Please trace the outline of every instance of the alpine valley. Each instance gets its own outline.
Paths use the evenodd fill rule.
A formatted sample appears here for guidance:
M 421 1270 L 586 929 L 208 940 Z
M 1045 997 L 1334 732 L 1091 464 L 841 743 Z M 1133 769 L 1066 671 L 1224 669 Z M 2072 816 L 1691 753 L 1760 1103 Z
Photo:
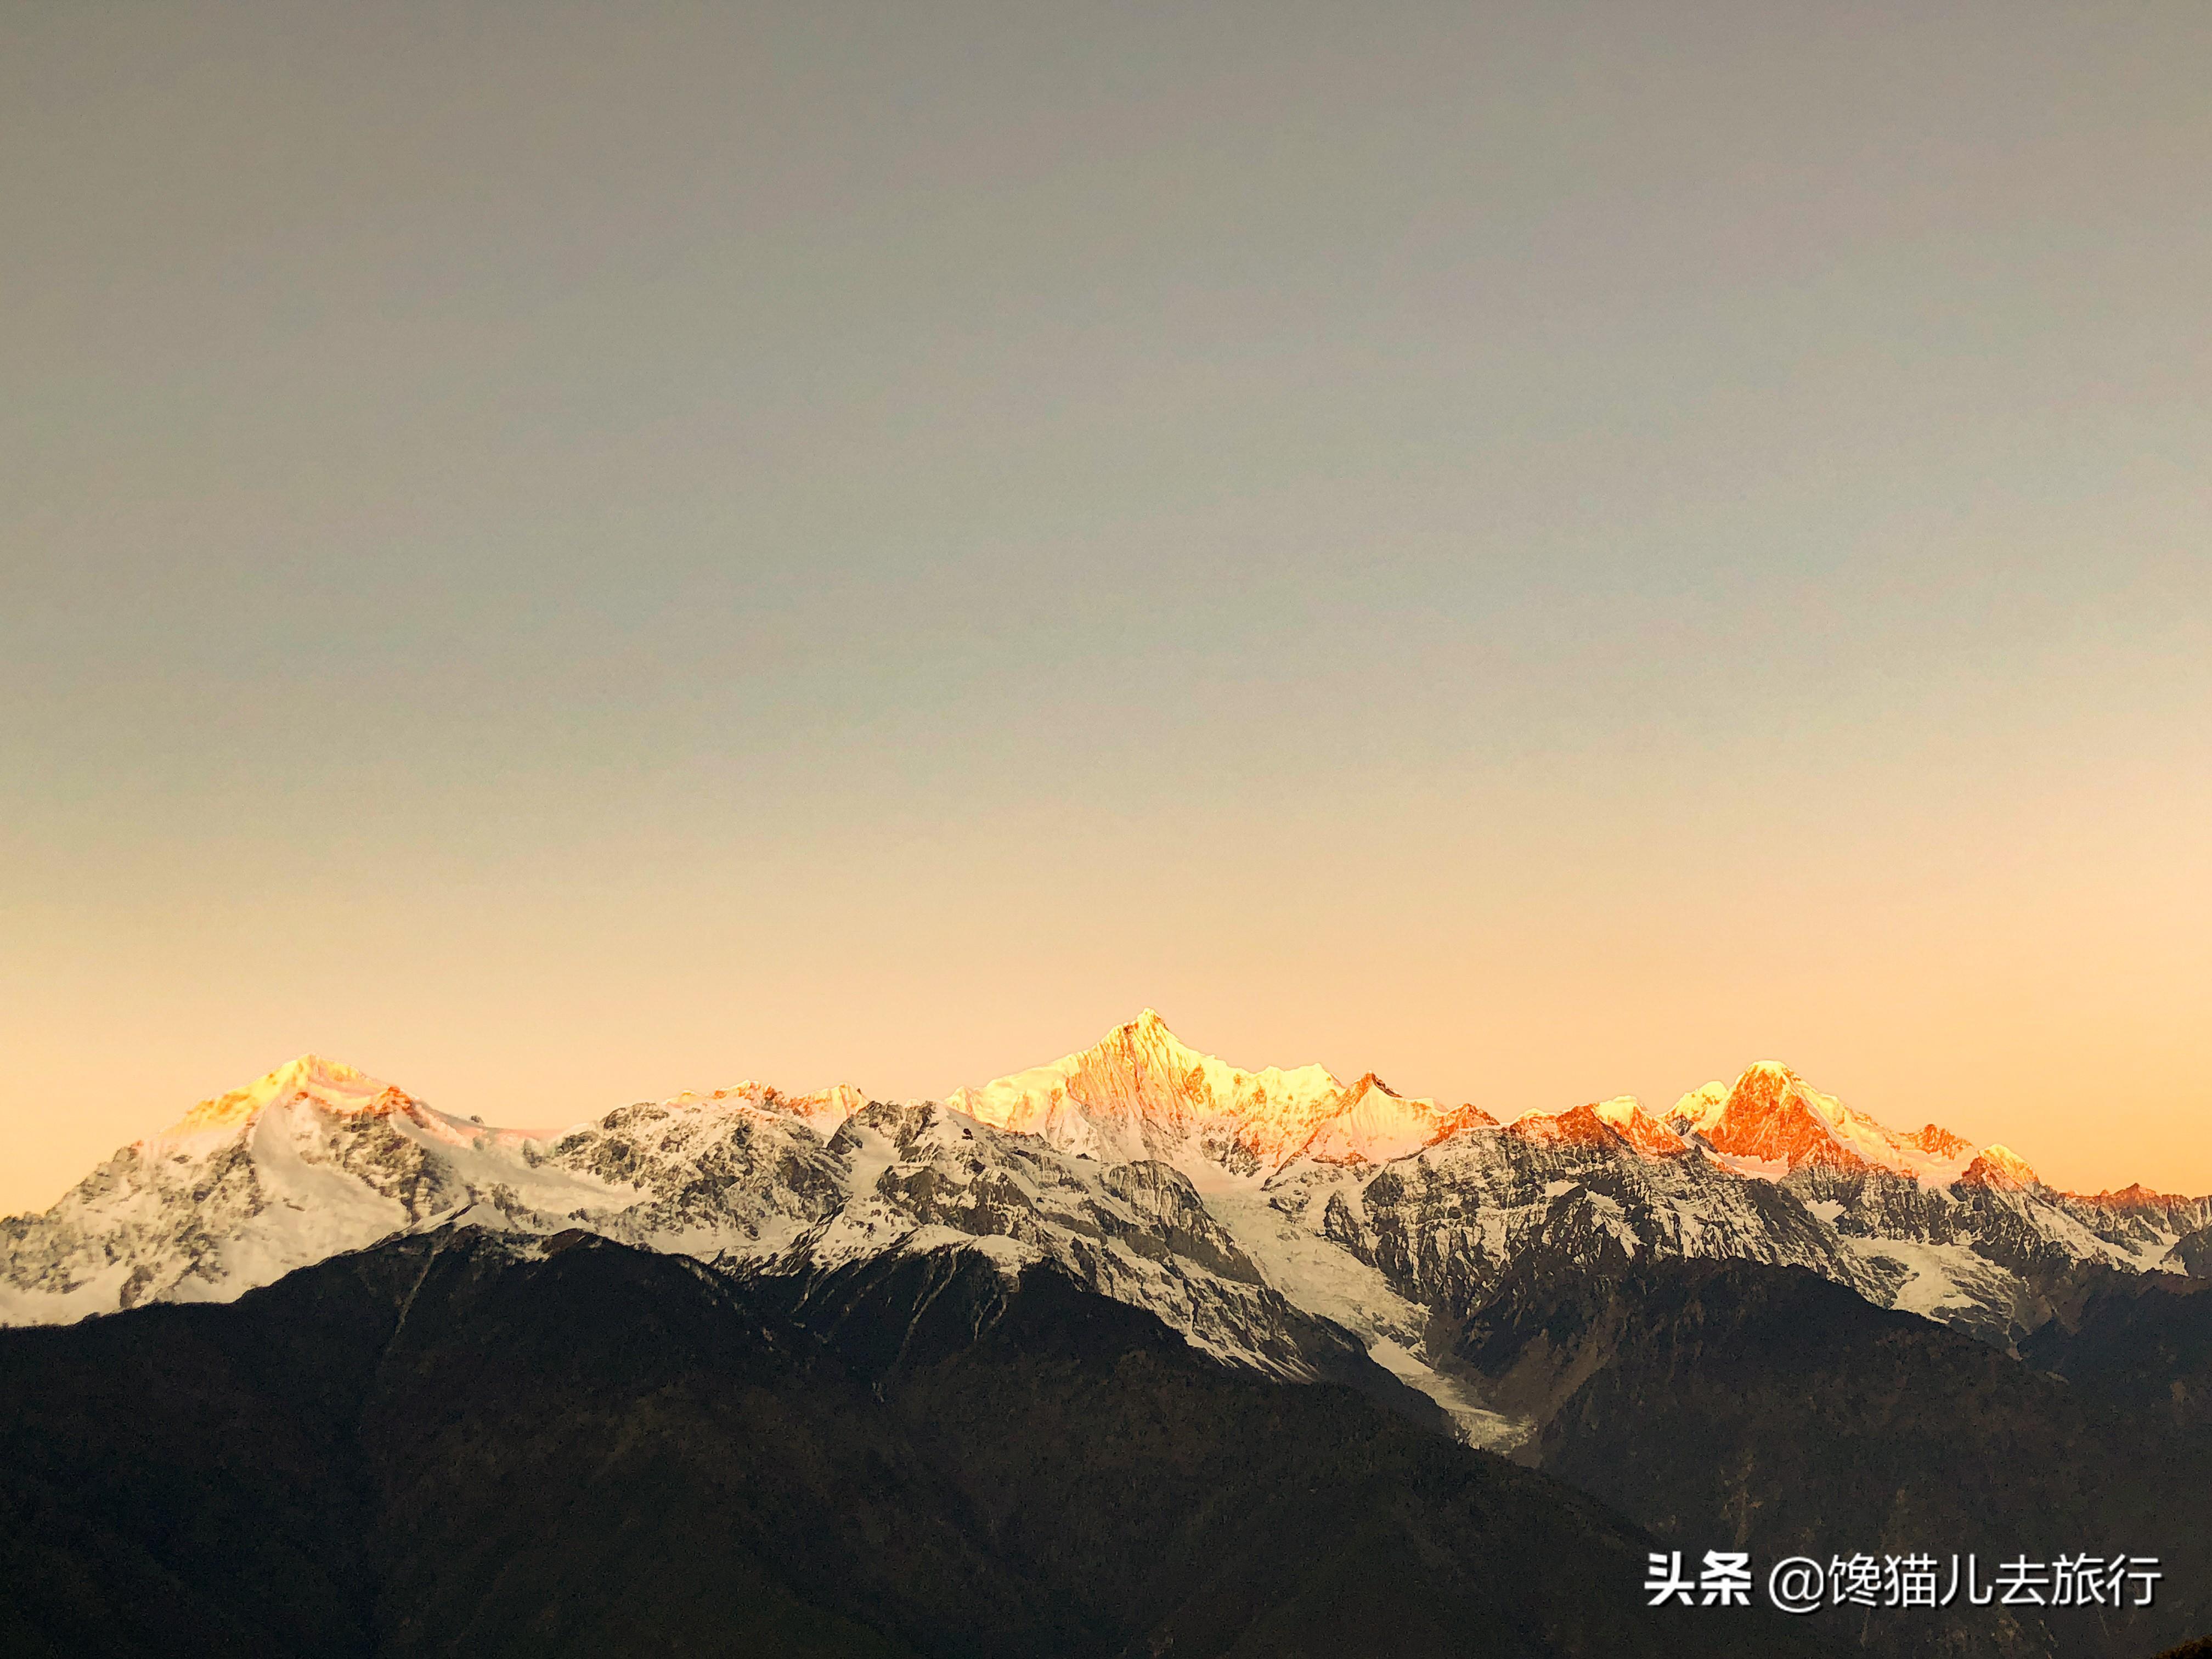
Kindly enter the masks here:
M 2004 1146 L 1974 1146 L 1935 1123 L 1900 1132 L 1766 1060 L 1656 1108 L 1628 1097 L 1505 1121 L 1310 1066 L 1245 1071 L 1184 1046 L 1151 1010 L 1078 1054 L 933 1101 L 883 1102 L 849 1085 L 801 1095 L 760 1084 L 635 1104 L 552 1130 L 494 1128 L 327 1060 L 301 1057 L 114 1154 L 46 1212 L 0 1221 L 0 1357 L 8 1413 L 0 1558 L 45 1586 L 0 1631 L 23 1652 L 1493 1653 L 1872 1651 L 1899 1655 L 2144 1655 L 2212 1625 L 2212 1542 L 2197 1518 L 2212 1462 L 2212 1198 L 2054 1190 Z M 1645 1551 L 1782 1554 L 2157 1553 L 2165 1576 L 2150 1607 L 1831 1608 L 1813 1618 L 1643 1607 Z M 674 1516 L 726 1573 L 670 1566 Z M 252 1425 L 284 1468 L 209 1449 Z M 175 1618 L 116 1614 L 108 1587 L 125 1581 Z M 1132 1578 L 1128 1553 L 1158 1547 L 1175 1557 Z M 751 1611 L 717 1621 L 717 1583 Z M 619 1569 L 615 1601 L 576 1588 Z M 744 1411 L 709 1379 L 744 1378 Z

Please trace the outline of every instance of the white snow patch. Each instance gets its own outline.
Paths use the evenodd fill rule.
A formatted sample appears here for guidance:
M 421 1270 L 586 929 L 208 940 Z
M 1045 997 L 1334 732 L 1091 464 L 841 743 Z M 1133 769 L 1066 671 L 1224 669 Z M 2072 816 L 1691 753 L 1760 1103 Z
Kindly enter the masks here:
M 1202 1195 L 1207 1209 L 1239 1246 L 1260 1266 L 1269 1283 L 1295 1306 L 1348 1328 L 1366 1345 L 1371 1358 L 1443 1407 L 1468 1443 L 1504 1450 L 1525 1440 L 1531 1425 L 1492 1410 L 1470 1383 L 1440 1372 L 1423 1358 L 1427 1310 L 1399 1297 L 1381 1273 L 1324 1237 L 1299 1226 L 1253 1187 L 1239 1191 L 1224 1185 Z M 1309 1209 L 1326 1204 L 1324 1194 L 1310 1200 Z
M 1888 1260 L 1908 1269 L 1912 1275 L 1901 1284 L 1888 1305 L 1897 1310 L 1940 1320 L 1942 1310 L 1990 1306 L 1992 1291 L 2002 1291 L 2007 1276 L 1966 1246 L 1887 1238 L 1858 1239 L 1846 1237 L 1841 1241 L 1846 1249 L 1865 1261 Z M 1984 1287 L 1984 1294 L 1977 1297 L 1962 1286 L 1978 1284 Z

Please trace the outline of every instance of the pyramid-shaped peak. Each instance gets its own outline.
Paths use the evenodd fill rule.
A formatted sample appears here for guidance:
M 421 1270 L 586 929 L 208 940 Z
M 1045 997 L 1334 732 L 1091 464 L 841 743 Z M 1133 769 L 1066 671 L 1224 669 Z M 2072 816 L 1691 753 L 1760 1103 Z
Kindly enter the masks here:
M 1808 1085 L 1798 1073 L 1780 1060 L 1760 1059 L 1743 1069 L 1729 1090 L 1720 1117 L 1740 1123 L 1775 1115 L 1808 1111 L 1835 1122 L 1842 1119 L 1842 1103 Z
M 1115 1028 L 1104 1041 L 1110 1042 L 1120 1038 L 1127 1038 L 1149 1046 L 1181 1050 L 1187 1048 L 1156 1009 L 1147 1006 L 1133 1018 Z
M 1183 1046 L 1156 1008 L 1146 1006 L 1135 1017 L 1112 1028 L 1093 1048 L 1126 1045 L 1131 1043 L 1180 1048 Z
M 1755 1061 L 1738 1076 L 1719 1112 L 1686 1112 L 1689 1097 L 1671 1115 L 1679 1131 L 1697 1130 L 1717 1152 L 1795 1170 L 1808 1163 L 1847 1167 L 1892 1163 L 1897 1154 L 1887 1131 L 1844 1107 L 1841 1101 L 1808 1086 L 1792 1069 L 1777 1060 Z
M 1222 1135 L 1244 1135 L 1256 1121 L 1275 1126 L 1257 1137 L 1267 1141 L 1302 1139 L 1342 1086 L 1320 1065 L 1248 1071 L 1191 1048 L 1175 1036 L 1156 1009 L 1148 1007 L 1090 1047 L 1054 1061 L 953 1091 L 945 1103 L 995 1127 L 1060 1136 L 1096 1157 L 1103 1146 L 1128 1158 L 1158 1158 L 1173 1153 L 1201 1124 L 1216 1123 Z

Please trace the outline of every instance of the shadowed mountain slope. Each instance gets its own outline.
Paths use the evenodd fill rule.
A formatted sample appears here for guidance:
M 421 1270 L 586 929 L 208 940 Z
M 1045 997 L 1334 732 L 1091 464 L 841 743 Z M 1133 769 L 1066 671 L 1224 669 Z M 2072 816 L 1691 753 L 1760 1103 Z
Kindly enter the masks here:
M 1425 1432 L 1340 1387 L 1276 1383 L 1214 1364 L 1146 1314 L 1086 1291 L 1049 1262 L 1012 1268 L 973 1246 L 860 1263 L 842 1272 L 745 1285 L 691 1261 L 574 1232 L 537 1241 L 447 1229 L 335 1259 L 224 1305 L 152 1307 L 65 1328 L 0 1332 L 0 1571 L 15 1591 L 0 1607 L 0 1646 L 23 1655 L 739 1655 L 898 1656 L 1775 1654 L 1811 1650 L 1805 1632 L 1770 1614 L 1643 1607 L 1644 1536 L 1555 1480 Z
M 2212 1430 L 2212 1279 L 2108 1273 L 2094 1276 L 2077 1301 L 2021 1344 L 2021 1355 L 2030 1364 L 2057 1374 L 2131 1411 L 2146 1434 L 2189 1428 Z
M 2202 1526 L 2202 1494 L 2212 1482 L 2212 1433 L 2138 1401 L 2116 1357 L 2146 1352 L 2158 1341 L 2151 1315 L 2212 1307 L 2212 1296 L 2178 1297 L 2115 1273 L 2115 1286 L 2133 1295 L 2075 1352 L 2084 1381 L 2071 1383 L 1930 1321 L 1880 1309 L 1805 1269 L 1759 1264 L 1642 1261 L 1606 1276 L 1527 1273 L 1478 1310 L 1462 1331 L 1459 1352 L 1541 1422 L 1523 1455 L 1592 1492 L 1684 1549 L 1748 1547 L 1759 1560 L 1842 1555 L 1978 1554 L 1987 1578 L 1998 1560 L 2083 1553 L 2160 1557 L 2165 1577 L 2149 1609 L 1992 1607 L 1975 1611 L 1841 1610 L 1820 1619 L 1840 1640 L 1885 1655 L 2067 1656 L 2067 1659 L 2133 1659 L 2212 1623 L 2212 1540 Z

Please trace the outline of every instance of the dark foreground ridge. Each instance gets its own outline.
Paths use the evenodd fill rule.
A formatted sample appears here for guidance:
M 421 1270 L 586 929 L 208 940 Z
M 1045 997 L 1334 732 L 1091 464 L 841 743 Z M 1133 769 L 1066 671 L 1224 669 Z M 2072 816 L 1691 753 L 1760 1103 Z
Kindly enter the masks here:
M 1747 1548 L 1763 1562 L 1797 1553 L 1813 1557 L 1978 1553 L 1986 1577 L 1999 1560 L 2124 1553 L 2159 1558 L 2164 1575 L 2150 1607 L 1990 1606 L 1979 1610 L 1832 1607 L 1812 1621 L 1848 1648 L 1899 1659 L 2138 1659 L 2212 1628 L 2212 1531 L 2204 1522 L 2212 1480 L 2212 1286 L 2169 1275 L 2104 1275 L 2014 1356 L 1917 1316 L 1881 1309 L 1808 1271 L 1749 1262 L 1625 1262 L 1613 1273 L 1521 1274 L 1465 1324 L 1458 1352 L 1504 1396 L 1534 1411 L 1541 1428 L 1524 1454 L 1684 1549 Z
M 971 1251 L 887 1260 L 805 1282 L 738 1284 L 686 1261 L 576 1235 L 519 1247 L 494 1234 L 450 1231 L 398 1240 L 301 1272 L 230 1305 L 151 1307 L 64 1328 L 0 1331 L 0 1649 L 16 1655 L 432 1656 L 1282 1656 L 1784 1655 L 1819 1651 L 1809 1632 L 1766 1610 L 1646 1609 L 1639 1586 L 1650 1538 L 1554 1479 L 1444 1441 L 1345 1387 L 1278 1385 L 1216 1367 L 1147 1315 L 1086 1292 L 1048 1267 L 1010 1279 Z

